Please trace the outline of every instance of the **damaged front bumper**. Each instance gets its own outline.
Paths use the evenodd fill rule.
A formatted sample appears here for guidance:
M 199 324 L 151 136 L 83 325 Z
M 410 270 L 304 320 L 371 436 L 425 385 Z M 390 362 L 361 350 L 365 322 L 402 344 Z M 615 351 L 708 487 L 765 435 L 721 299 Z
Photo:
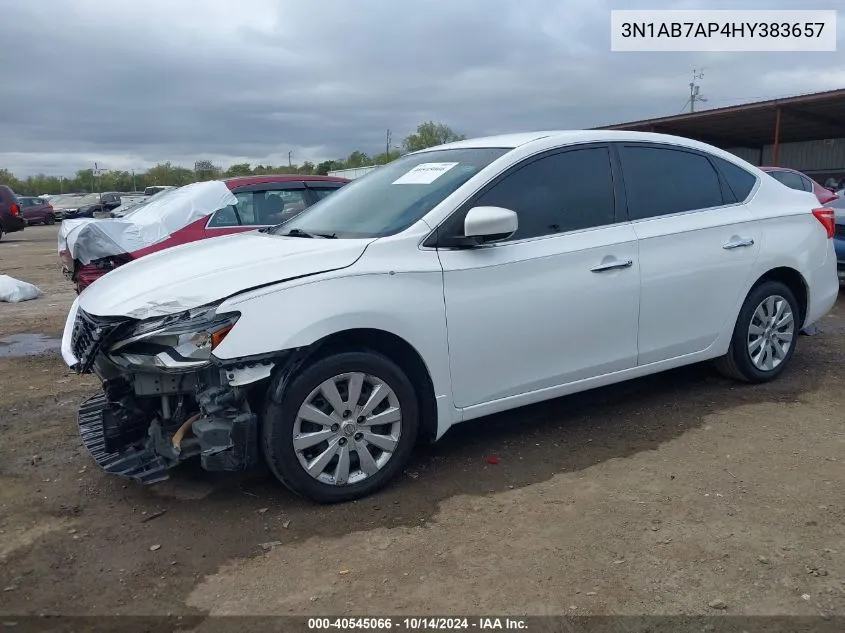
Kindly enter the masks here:
M 260 459 L 257 435 L 258 419 L 245 402 L 239 402 L 236 391 L 220 387 L 212 387 L 195 393 L 200 411 L 191 415 L 163 418 L 164 405 L 155 411 L 149 411 L 127 387 L 122 395 L 114 396 L 114 385 L 106 384 L 103 393 L 90 398 L 83 403 L 78 412 L 78 425 L 81 438 L 94 459 L 106 472 L 150 484 L 167 479 L 169 469 L 189 459 L 199 457 L 202 467 L 209 471 L 242 471 L 257 465 Z M 192 397 L 193 393 L 161 395 L 162 399 Z
M 173 350 L 145 349 L 128 343 L 115 352 L 116 341 L 122 341 L 138 322 L 130 319 L 93 317 L 79 310 L 77 299 L 72 308 L 63 338 L 62 353 L 66 363 L 80 373 L 95 373 L 103 382 L 103 392 L 86 400 L 78 411 L 78 425 L 81 438 L 94 459 L 107 472 L 148 484 L 168 479 L 168 470 L 185 461 L 197 458 L 204 469 L 211 471 L 242 471 L 259 464 L 258 418 L 250 403 L 262 401 L 256 390 L 270 375 L 275 361 L 268 359 L 224 364 L 218 361 L 199 362 L 181 358 Z M 141 349 L 151 360 L 141 368 L 127 363 L 127 358 L 137 363 Z

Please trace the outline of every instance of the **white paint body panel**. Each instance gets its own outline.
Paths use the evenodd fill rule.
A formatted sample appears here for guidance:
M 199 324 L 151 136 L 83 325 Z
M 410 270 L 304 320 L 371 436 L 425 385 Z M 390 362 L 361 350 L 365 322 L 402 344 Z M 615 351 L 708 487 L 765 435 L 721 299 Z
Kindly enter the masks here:
M 589 270 L 608 258 L 637 261 L 637 242 L 630 223 L 473 250 L 441 251 L 453 388 L 456 407 L 471 406 L 593 376 L 635 367 L 637 360 L 637 321 L 639 298 L 639 266 L 596 273 Z
M 810 211 L 818 205 L 811 193 L 792 191 L 733 155 L 694 141 L 654 134 L 591 131 L 585 132 L 540 132 L 457 142 L 449 147 L 507 147 L 514 148 L 475 175 L 409 228 L 394 236 L 370 240 L 278 238 L 252 233 L 198 242 L 158 253 L 116 269 L 81 294 L 70 314 L 62 348 L 65 355 L 76 306 L 99 316 L 174 312 L 225 299 L 218 311 L 239 310 L 241 318 L 214 353 L 223 360 L 308 346 L 331 334 L 358 329 L 378 329 L 402 338 L 419 353 L 431 377 L 437 401 L 437 437 L 456 422 L 724 355 L 727 350 L 740 307 L 752 285 L 772 268 L 794 268 L 805 281 L 808 298 L 807 325 L 831 309 L 839 290 L 833 244 Z M 476 192 L 508 168 L 549 149 L 586 143 L 648 141 L 701 150 L 738 164 L 758 177 L 758 185 L 746 203 L 470 250 L 436 250 L 421 246 L 428 235 Z M 595 274 L 589 269 L 611 258 L 633 261 L 630 267 Z M 721 246 L 734 238 L 753 239 L 753 246 L 728 251 Z
M 263 234 L 256 231 L 218 237 L 185 244 L 154 253 L 116 268 L 85 289 L 81 295 L 83 309 L 94 315 L 122 314 L 138 318 L 166 315 L 206 304 L 252 287 L 348 266 L 358 259 L 371 240 L 331 240 L 281 237 Z
M 726 207 L 642 220 L 633 223 L 633 228 L 639 240 L 639 256 L 641 275 L 639 333 L 638 339 L 639 365 L 645 365 L 668 358 L 699 352 L 711 346 L 729 322 L 732 328 L 735 320 L 733 308 L 747 294 L 751 274 L 760 249 L 760 229 L 758 221 L 743 204 Z M 722 247 L 730 242 L 743 239 L 754 240 L 751 246 L 727 250 Z

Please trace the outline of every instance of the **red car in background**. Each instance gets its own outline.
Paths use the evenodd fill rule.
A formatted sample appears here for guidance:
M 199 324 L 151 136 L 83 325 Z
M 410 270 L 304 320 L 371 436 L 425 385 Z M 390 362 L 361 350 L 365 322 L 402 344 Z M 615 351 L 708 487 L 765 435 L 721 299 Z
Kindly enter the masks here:
M 66 276 L 75 283 L 77 292 L 81 292 L 97 279 L 116 267 L 149 254 L 190 242 L 279 224 L 288 220 L 347 183 L 347 179 L 323 176 L 283 175 L 268 175 L 231 178 L 221 181 L 237 199 L 237 204 L 208 209 L 208 213 L 171 232 L 163 238 L 128 252 L 107 255 L 87 261 L 76 259 L 72 253 L 74 248 L 69 247 L 64 225 L 75 221 L 65 221 L 59 239 L 59 253 Z M 117 219 L 87 220 L 87 222 L 110 222 L 131 226 L 134 214 L 143 213 L 145 207 L 161 206 L 164 200 L 161 196 L 176 196 L 179 188 L 151 197 L 150 203 L 143 203 L 132 209 L 124 217 Z M 75 240 L 93 243 L 98 239 L 93 230 L 86 238 Z M 89 228 L 82 223 L 69 230 Z
M 836 194 L 802 173 L 791 169 L 778 167 L 764 166 L 760 170 L 768 173 L 783 184 L 793 189 L 810 192 L 815 194 L 820 204 L 824 205 L 838 198 Z
M 37 197 L 29 197 L 17 196 L 21 206 L 20 215 L 24 218 L 29 225 L 37 224 L 52 225 L 56 220 L 53 206 L 47 200 Z

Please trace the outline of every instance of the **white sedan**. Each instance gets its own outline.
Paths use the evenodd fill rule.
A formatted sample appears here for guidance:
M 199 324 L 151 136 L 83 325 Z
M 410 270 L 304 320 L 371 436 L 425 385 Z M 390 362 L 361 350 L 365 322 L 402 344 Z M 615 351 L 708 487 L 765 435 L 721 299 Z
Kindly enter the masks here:
M 754 384 L 774 379 L 788 367 L 802 326 L 816 321 L 833 307 L 839 288 L 833 244 L 834 216 L 809 193 L 792 190 L 733 155 L 702 143 L 664 135 L 601 131 L 519 134 L 462 141 L 413 153 L 366 175 L 281 226 L 171 248 L 118 268 L 80 294 L 68 317 L 61 349 L 66 362 L 80 372 L 94 372 L 103 380 L 104 391 L 83 404 L 79 416 L 80 433 L 97 461 L 109 472 L 149 483 L 166 478 L 168 469 L 187 459 L 199 459 L 207 470 L 242 470 L 264 460 L 289 489 L 322 503 L 349 500 L 374 492 L 400 472 L 417 440 L 440 438 L 454 423 L 708 359 L 727 376 Z

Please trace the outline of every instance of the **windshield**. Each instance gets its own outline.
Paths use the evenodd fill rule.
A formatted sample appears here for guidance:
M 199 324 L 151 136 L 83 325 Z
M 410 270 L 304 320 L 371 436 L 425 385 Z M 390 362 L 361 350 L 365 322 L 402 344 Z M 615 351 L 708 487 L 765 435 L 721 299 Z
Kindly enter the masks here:
M 482 169 L 510 150 L 501 148 L 476 148 L 470 149 L 435 150 L 406 156 L 372 171 L 365 176 L 346 185 L 286 222 L 267 231 L 273 234 L 284 235 L 292 231 L 313 235 L 332 236 L 340 238 L 367 238 L 388 236 L 404 230 L 423 217 L 438 204 Z

